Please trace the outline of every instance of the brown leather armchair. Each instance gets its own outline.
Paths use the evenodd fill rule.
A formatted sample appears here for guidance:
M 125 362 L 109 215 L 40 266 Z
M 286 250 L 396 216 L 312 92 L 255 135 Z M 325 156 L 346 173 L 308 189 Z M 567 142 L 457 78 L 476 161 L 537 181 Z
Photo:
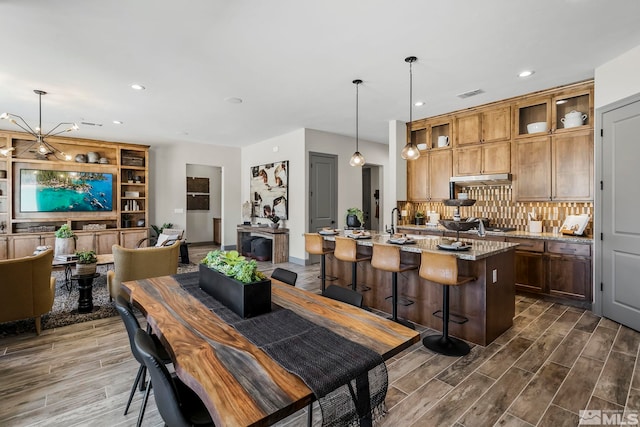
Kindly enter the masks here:
M 110 294 L 110 299 L 115 297 L 120 293 L 121 283 L 127 281 L 177 274 L 180 242 L 176 240 L 172 245 L 159 247 L 152 247 L 136 249 L 130 249 L 117 245 L 112 245 L 112 251 L 114 259 L 114 270 L 107 271 L 107 283 Z
M 53 256 L 53 250 L 50 249 L 34 256 L 5 260 L 0 260 L 0 312 L 0 322 L 14 321 L 33 317 L 35 321 L 36 332 L 39 336 L 41 330 L 41 315 L 48 313 L 52 309 L 55 292 L 55 278 L 51 276 Z

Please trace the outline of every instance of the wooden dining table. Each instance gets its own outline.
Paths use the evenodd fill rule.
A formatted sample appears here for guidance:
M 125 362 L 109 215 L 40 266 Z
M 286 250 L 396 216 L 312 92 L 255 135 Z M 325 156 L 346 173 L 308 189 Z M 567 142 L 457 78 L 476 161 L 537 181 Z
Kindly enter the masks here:
M 313 393 L 298 376 L 289 372 L 184 289 L 173 276 L 123 282 L 123 288 L 130 296 L 130 301 L 144 313 L 148 323 L 171 354 L 177 376 L 200 396 L 217 426 L 256 426 L 271 425 L 305 407 L 315 399 Z M 272 279 L 272 303 L 294 312 L 298 315 L 376 352 L 386 360 L 417 342 L 420 337 L 419 333 L 365 310 L 306 291 Z

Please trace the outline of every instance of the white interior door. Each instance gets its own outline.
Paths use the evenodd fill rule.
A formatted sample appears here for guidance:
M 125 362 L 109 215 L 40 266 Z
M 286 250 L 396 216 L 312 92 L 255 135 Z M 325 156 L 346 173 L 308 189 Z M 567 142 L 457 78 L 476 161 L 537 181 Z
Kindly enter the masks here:
M 599 245 L 602 250 L 598 258 L 602 267 L 602 315 L 636 330 L 640 330 L 640 214 L 640 189 L 638 171 L 640 164 L 640 101 L 636 101 L 602 113 L 602 127 L 603 131 L 601 160 L 602 182 L 600 230 L 603 234 Z

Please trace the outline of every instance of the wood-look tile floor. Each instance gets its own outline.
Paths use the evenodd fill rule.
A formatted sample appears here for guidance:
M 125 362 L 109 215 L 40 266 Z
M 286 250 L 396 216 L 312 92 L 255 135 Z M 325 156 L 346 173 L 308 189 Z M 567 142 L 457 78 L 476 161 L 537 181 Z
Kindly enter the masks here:
M 640 369 L 637 365 L 640 333 L 581 309 L 517 296 L 515 325 L 487 347 L 474 346 L 469 355 L 459 358 L 437 355 L 418 343 L 387 362 L 390 388 L 386 400 L 388 413 L 379 426 L 577 426 L 581 409 L 640 411 Z M 44 331 L 39 337 L 28 334 L 0 339 L 0 426 L 135 426 L 142 393 L 137 393 L 127 416 L 122 415 L 138 366 L 130 351 L 127 336 L 119 316 Z M 298 286 L 318 292 L 318 266 L 304 267 L 293 264 L 279 264 L 299 273 Z M 144 426 L 164 425 L 151 396 L 143 422 Z M 302 411 L 277 424 L 285 427 L 306 426 L 306 414 Z M 194 247 L 189 249 L 192 261 L 196 262 L 207 252 L 208 248 Z M 261 269 L 269 271 L 274 267 L 268 263 L 261 263 Z M 421 328 L 423 337 L 436 332 Z

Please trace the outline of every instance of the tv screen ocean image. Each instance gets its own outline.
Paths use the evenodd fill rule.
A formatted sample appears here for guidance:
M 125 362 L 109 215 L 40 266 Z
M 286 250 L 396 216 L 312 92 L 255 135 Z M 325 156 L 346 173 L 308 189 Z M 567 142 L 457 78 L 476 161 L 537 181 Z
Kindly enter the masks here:
M 106 173 L 75 172 L 22 169 L 20 175 L 20 212 L 76 212 L 113 211 L 113 175 Z

